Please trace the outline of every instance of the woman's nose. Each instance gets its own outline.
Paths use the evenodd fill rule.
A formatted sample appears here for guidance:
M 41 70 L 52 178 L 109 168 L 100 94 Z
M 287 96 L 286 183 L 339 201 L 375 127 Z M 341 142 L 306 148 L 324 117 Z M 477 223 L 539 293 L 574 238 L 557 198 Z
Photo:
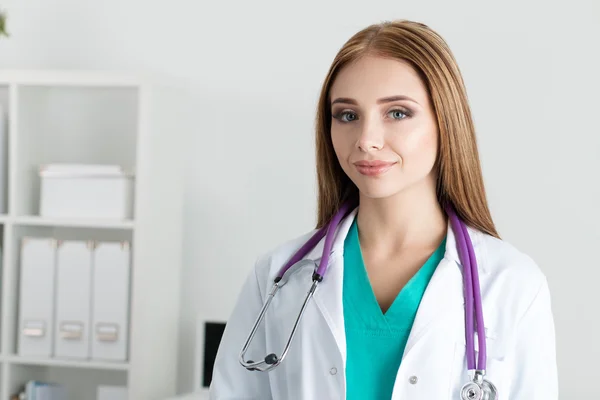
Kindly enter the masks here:
M 382 127 L 378 123 L 374 122 L 365 121 L 362 125 L 360 135 L 357 141 L 356 146 L 358 149 L 364 152 L 367 152 L 375 150 L 379 150 L 383 148 L 384 142 L 384 135 Z

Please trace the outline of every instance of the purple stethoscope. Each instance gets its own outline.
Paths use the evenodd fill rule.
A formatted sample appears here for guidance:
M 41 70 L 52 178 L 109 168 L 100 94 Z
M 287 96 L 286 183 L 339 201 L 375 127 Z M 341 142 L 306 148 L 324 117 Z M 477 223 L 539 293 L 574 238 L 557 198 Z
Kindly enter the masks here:
M 335 233 L 341 221 L 351 210 L 350 204 L 346 203 L 341 207 L 328 224 L 321 228 L 304 244 L 278 272 L 271 290 L 259 314 L 240 354 L 240 362 L 247 370 L 267 372 L 273 369 L 283 362 L 287 354 L 307 305 L 326 273 Z M 486 362 L 487 355 L 481 295 L 477 263 L 471 240 L 468 233 L 466 225 L 458 218 L 452 207 L 446 206 L 445 208 L 457 240 L 457 249 L 463 268 L 465 295 L 465 314 L 467 358 L 467 367 L 471 380 L 461 387 L 461 400 L 497 400 L 497 388 L 485 378 Z M 271 302 L 278 290 L 284 286 L 293 274 L 306 266 L 311 266 L 314 270 L 312 277 L 312 285 L 305 298 L 303 304 L 284 349 L 280 357 L 273 353 L 266 356 L 263 361 L 255 362 L 251 360 L 246 361 L 244 357 L 262 321 Z M 310 250 L 314 248 L 324 236 L 325 240 L 322 256 L 318 265 L 313 260 L 303 259 Z M 476 364 L 474 338 L 474 314 L 476 319 L 479 350 Z

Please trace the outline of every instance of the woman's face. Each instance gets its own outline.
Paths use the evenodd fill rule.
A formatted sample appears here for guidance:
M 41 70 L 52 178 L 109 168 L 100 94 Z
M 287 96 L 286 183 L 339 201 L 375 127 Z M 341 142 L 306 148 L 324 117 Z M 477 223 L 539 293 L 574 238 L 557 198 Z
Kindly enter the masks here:
M 331 130 L 333 146 L 341 167 L 358 188 L 363 196 L 381 198 L 397 194 L 416 184 L 425 183 L 435 184 L 433 170 L 438 148 L 438 132 L 436 120 L 425 86 L 418 75 L 409 64 L 401 61 L 372 56 L 368 56 L 342 69 L 336 78 L 330 91 L 332 121 Z

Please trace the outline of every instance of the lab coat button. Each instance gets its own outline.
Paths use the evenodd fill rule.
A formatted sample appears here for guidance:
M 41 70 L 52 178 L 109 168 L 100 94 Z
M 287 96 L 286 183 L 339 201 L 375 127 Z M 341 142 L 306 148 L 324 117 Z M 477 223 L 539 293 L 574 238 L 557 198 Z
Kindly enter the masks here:
M 330 374 L 332 375 L 336 375 L 337 373 L 337 368 L 333 367 L 330 370 Z
M 417 376 L 412 376 L 409 378 L 409 382 L 414 385 L 415 384 L 419 381 L 418 380 Z

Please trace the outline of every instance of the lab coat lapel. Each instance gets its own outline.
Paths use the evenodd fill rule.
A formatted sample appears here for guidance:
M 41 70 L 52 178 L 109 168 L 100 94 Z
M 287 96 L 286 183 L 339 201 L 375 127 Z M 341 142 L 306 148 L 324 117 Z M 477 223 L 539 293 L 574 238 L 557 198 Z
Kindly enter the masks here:
M 447 315 L 449 310 L 456 307 L 460 307 L 464 304 L 462 294 L 462 275 L 459 267 L 454 260 L 449 259 L 445 257 L 441 261 L 432 277 L 419 306 L 404 352 L 404 358 L 408 355 L 413 346 L 428 332 L 436 327 L 443 319 Z
M 330 255 L 328 266 L 323 280 L 319 285 L 313 297 L 313 298 L 330 329 L 338 346 L 344 364 L 346 360 L 346 345 L 345 330 L 343 312 L 343 301 L 342 297 L 343 285 L 343 261 L 344 241 L 357 213 L 357 209 L 354 209 L 349 215 L 342 220 L 337 230 Z M 320 262 L 325 240 L 324 237 L 306 257 Z
M 424 294 L 416 315 L 404 352 L 404 358 L 408 355 L 415 344 L 428 332 L 437 327 L 439 323 L 443 322 L 445 316 L 450 315 L 449 310 L 459 308 L 464 309 L 463 267 L 458 254 L 455 235 L 449 223 L 448 225 L 445 255 L 433 275 Z M 484 272 L 483 264 L 484 260 L 481 256 L 481 247 L 478 232 L 468 228 L 468 232 L 472 242 L 479 267 L 480 275 Z

